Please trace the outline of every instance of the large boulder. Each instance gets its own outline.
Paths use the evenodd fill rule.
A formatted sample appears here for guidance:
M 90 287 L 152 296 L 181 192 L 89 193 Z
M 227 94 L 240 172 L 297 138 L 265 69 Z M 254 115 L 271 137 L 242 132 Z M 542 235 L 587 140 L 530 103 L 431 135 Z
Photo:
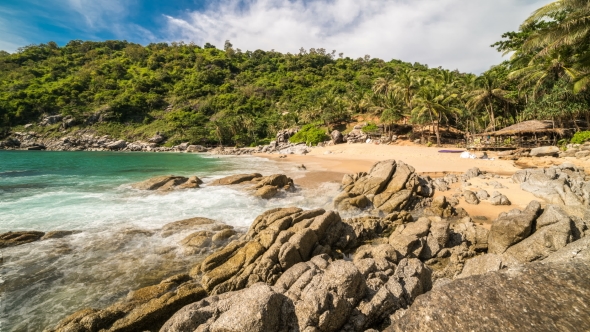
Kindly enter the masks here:
M 560 151 L 558 147 L 554 146 L 543 146 L 545 147 L 540 147 L 531 149 L 530 154 L 531 157 L 535 157 L 554 156 L 558 156 Z
M 341 132 L 337 130 L 333 130 L 331 134 L 332 141 L 334 144 L 338 144 L 343 143 L 343 136 Z
M 433 193 L 433 187 L 430 181 L 424 178 L 419 177 L 415 172 L 414 168 L 400 161 L 390 160 L 386 160 L 374 164 L 368 173 L 359 173 L 351 175 L 347 175 L 343 178 L 344 190 L 334 199 L 333 203 L 336 208 L 342 210 L 348 210 L 358 206 L 356 197 L 365 196 L 371 204 L 367 204 L 364 198 L 360 201 L 363 201 L 363 206 L 367 206 L 371 205 L 376 209 L 386 213 L 390 213 L 396 211 L 400 211 L 410 204 L 417 195 L 425 197 L 430 197 Z
M 418 297 L 411 307 L 389 327 L 385 331 L 539 331 L 590 331 L 590 275 L 590 261 L 579 259 L 564 263 L 558 262 L 534 263 L 505 271 L 493 272 L 456 280 L 436 288 L 430 292 Z
M 489 253 L 500 254 L 504 253 L 509 247 L 528 237 L 531 233 L 533 229 L 533 223 L 539 215 L 541 207 L 539 202 L 535 201 L 531 201 L 525 210 L 521 211 L 516 209 L 509 212 L 501 214 L 494 222 L 489 235 L 488 244 L 488 249 Z
M 239 184 L 245 182 L 250 181 L 256 178 L 261 178 L 262 176 L 263 175 L 256 173 L 252 173 L 254 174 L 240 174 L 228 176 L 220 179 L 217 179 L 210 183 L 210 185 L 232 185 Z
M 118 150 L 126 148 L 128 144 L 125 140 L 117 140 L 117 141 L 110 143 L 106 145 L 106 148 L 113 150 Z

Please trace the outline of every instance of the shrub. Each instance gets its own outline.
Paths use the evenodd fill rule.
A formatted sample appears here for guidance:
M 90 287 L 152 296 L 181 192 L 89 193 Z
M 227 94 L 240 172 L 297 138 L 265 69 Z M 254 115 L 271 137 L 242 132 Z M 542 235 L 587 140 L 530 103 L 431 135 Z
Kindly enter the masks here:
M 575 134 L 571 140 L 571 143 L 578 144 L 582 144 L 587 141 L 590 141 L 590 131 L 582 131 L 575 133 Z
M 379 127 L 373 123 L 369 122 L 366 126 L 362 128 L 362 131 L 369 134 L 376 133 L 379 131 Z
M 318 143 L 323 142 L 329 139 L 328 135 L 326 134 L 324 130 L 313 125 L 308 125 L 301 127 L 303 128 L 288 140 L 292 143 L 304 143 L 313 145 L 317 145 Z

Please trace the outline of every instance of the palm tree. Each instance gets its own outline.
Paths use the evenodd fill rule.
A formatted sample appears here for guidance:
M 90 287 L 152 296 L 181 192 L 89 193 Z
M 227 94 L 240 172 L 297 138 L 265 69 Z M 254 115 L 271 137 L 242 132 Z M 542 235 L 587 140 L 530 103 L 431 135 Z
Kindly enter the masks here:
M 430 122 L 434 128 L 437 139 L 437 146 L 441 146 L 440 133 L 440 123 L 444 120 L 448 120 L 448 115 L 453 115 L 457 113 L 461 113 L 460 109 L 451 105 L 457 99 L 458 95 L 450 91 L 443 84 L 428 80 L 426 84 L 420 88 L 416 94 L 413 102 L 416 106 L 412 111 L 413 121 L 422 122 L 426 118 L 430 120 Z
M 502 82 L 494 75 L 488 72 L 486 72 L 476 79 L 475 82 L 476 88 L 466 95 L 467 99 L 466 107 L 474 111 L 485 109 L 489 117 L 489 125 L 494 131 L 496 126 L 495 120 L 494 103 L 498 101 L 501 102 L 511 102 L 507 95 L 510 92 L 502 89 Z
M 378 78 L 376 79 L 372 89 L 373 93 L 377 95 L 382 95 L 387 94 L 391 92 L 395 89 L 395 82 L 392 77 L 388 77 L 384 78 Z
M 523 26 L 532 24 L 545 19 L 549 19 L 555 22 L 544 29 L 538 30 L 529 37 L 525 42 L 523 46 L 523 51 L 530 51 L 536 48 L 542 48 L 536 56 L 544 56 L 565 46 L 574 46 L 588 43 L 590 35 L 590 2 L 586 0 L 557 0 L 536 10 L 523 24 Z

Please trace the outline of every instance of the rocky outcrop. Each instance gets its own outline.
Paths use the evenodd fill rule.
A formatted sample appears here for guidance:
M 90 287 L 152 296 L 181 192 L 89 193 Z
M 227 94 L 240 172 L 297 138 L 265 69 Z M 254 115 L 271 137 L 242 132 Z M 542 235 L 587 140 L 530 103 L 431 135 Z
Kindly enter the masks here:
M 247 184 L 254 184 L 254 196 L 264 199 L 269 199 L 274 197 L 279 193 L 279 189 L 285 190 L 287 191 L 295 189 L 294 184 L 292 179 L 283 174 L 278 174 L 267 176 L 263 176 L 260 174 L 257 173 L 253 174 L 242 174 L 234 175 L 215 180 L 209 185 L 224 185 Z
M 360 208 L 359 202 L 365 206 L 368 200 L 374 209 L 388 213 L 396 211 L 400 211 L 406 207 L 419 197 L 430 197 L 433 193 L 433 188 L 430 182 L 416 174 L 414 168 L 400 161 L 390 160 L 375 163 L 368 173 L 360 173 L 353 175 L 346 175 L 343 179 L 344 186 L 342 193 L 334 199 L 334 207 L 340 210 L 348 210 Z
M 583 169 L 575 167 L 572 165 L 563 164 L 565 165 L 543 169 L 529 169 L 516 172 L 512 178 L 515 183 L 520 183 L 521 189 L 530 192 L 537 197 L 541 198 L 552 204 L 574 206 L 581 206 L 590 207 L 590 178 L 585 174 Z
M 127 297 L 102 310 L 87 308 L 79 311 L 65 318 L 55 328 L 45 331 L 54 332 L 76 331 L 81 332 L 97 332 L 101 330 L 106 330 L 116 332 L 148 331 L 156 331 L 163 323 L 184 306 L 199 300 L 208 294 L 187 275 L 178 275 L 167 279 L 156 285 L 145 287 L 129 293 Z
M 436 288 L 417 298 L 413 305 L 385 331 L 521 331 L 590 331 L 590 280 L 587 276 L 590 272 L 590 260 L 575 260 L 566 263 L 560 262 L 535 263 L 500 272 L 496 272 L 459 279 Z
M 165 191 L 185 189 L 199 188 L 199 184 L 203 183 L 197 176 L 186 177 L 170 175 L 166 175 L 164 176 L 159 176 L 137 183 L 131 185 L 132 188 L 142 190 L 150 190 Z
M 525 210 L 521 211 L 516 209 L 507 213 L 503 213 L 493 222 L 488 241 L 488 252 L 496 254 L 501 254 L 505 252 L 507 248 L 528 237 L 531 233 L 533 229 L 533 223 L 540 213 L 541 207 L 540 203 L 536 201 L 532 201 Z
M 9 232 L 0 234 L 0 248 L 10 247 L 24 244 L 37 241 L 41 239 L 45 234 L 44 232 L 32 231 L 18 231 L 16 232 Z

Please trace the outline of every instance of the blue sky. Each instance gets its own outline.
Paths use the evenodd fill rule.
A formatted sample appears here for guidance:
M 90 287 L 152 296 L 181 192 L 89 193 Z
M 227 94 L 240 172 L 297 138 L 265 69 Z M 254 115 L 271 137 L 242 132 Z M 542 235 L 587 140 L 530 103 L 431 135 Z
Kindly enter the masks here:
M 261 49 L 297 53 L 300 47 L 333 49 L 351 57 L 362 57 L 366 54 L 387 60 L 398 59 L 465 71 L 480 72 L 501 61 L 503 57 L 488 45 L 498 40 L 503 32 L 515 30 L 532 11 L 549 2 L 548 0 L 288 0 L 165 0 L 0 0 L 0 49 L 13 52 L 20 46 L 54 41 L 61 45 L 72 39 L 93 40 L 122 39 L 143 44 L 165 41 L 179 41 L 194 42 L 201 45 L 208 41 L 221 48 L 226 39 L 242 50 Z

